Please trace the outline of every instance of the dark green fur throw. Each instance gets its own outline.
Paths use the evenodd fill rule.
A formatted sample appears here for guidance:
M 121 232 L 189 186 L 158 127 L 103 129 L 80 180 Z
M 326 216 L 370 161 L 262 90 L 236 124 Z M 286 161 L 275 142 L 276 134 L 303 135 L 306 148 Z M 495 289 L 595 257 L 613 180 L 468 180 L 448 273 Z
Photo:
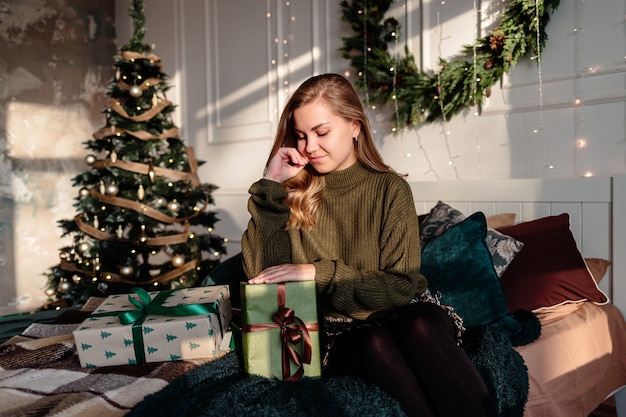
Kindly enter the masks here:
M 527 369 L 522 357 L 511 345 L 510 337 L 504 328 L 492 326 L 481 329 L 480 336 L 476 335 L 476 341 L 464 344 L 464 350 L 483 378 L 489 391 L 497 404 L 499 417 L 522 417 L 524 408 L 528 396 L 529 386 Z
M 235 353 L 229 353 L 225 357 L 201 366 L 174 381 L 162 390 L 145 398 L 126 417 L 160 416 L 165 417 L 201 417 L 208 416 L 231 417 L 267 417 L 332 416 L 358 417 L 403 416 L 405 415 L 396 401 L 377 387 L 352 377 L 331 377 L 319 379 L 305 378 L 296 383 L 281 382 L 255 376 L 245 376 L 241 373 Z
M 254 376 L 246 376 L 242 373 L 235 353 L 231 352 L 224 357 L 201 366 L 173 381 L 162 390 L 147 397 L 133 408 L 127 417 L 142 417 L 150 415 L 166 417 L 203 417 L 208 416 L 231 417 L 298 417 L 302 416 L 389 417 L 405 415 L 396 401 L 388 394 L 373 385 L 349 376 L 337 376 L 318 378 L 306 378 L 296 383 L 287 383 Z M 527 369 L 521 357 L 513 346 L 531 342 L 539 336 L 540 328 L 536 315 L 529 313 L 515 317 L 522 324 L 523 334 L 510 335 L 506 328 L 493 326 L 466 331 L 463 348 L 482 376 L 497 405 L 500 417 L 522 417 L 529 386 Z

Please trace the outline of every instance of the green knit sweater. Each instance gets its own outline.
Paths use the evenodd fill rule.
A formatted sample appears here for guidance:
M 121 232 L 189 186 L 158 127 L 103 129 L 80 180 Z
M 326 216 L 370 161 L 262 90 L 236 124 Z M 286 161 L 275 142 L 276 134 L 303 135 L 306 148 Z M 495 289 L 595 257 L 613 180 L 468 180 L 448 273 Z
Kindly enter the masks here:
M 427 288 L 427 279 L 420 274 L 420 253 L 418 221 L 409 184 L 402 178 L 394 174 L 370 171 L 359 162 L 347 169 L 328 174 L 316 225 L 311 231 L 285 230 L 291 209 L 283 202 L 288 192 L 283 184 L 263 179 L 251 185 L 248 209 L 252 215 L 242 239 L 242 247 L 245 274 L 253 278 L 266 267 L 286 263 L 314 263 L 316 270 L 315 278 L 321 305 L 330 305 L 332 309 L 359 319 L 365 319 L 374 313 L 404 305 Z

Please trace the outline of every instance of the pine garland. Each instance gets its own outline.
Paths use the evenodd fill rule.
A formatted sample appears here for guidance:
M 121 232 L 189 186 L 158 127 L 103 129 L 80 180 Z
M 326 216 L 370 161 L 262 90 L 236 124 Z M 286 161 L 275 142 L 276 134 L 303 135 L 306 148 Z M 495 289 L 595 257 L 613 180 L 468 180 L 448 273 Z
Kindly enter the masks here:
M 411 53 L 406 46 L 404 56 L 391 56 L 388 44 L 396 42 L 400 27 L 397 19 L 384 17 L 394 0 L 344 0 L 340 3 L 343 10 L 342 19 L 350 24 L 356 35 L 343 38 L 342 54 L 360 74 L 355 83 L 366 95 L 368 103 L 376 103 L 391 107 L 394 113 L 395 131 L 399 132 L 408 127 L 440 120 L 446 120 L 475 104 L 479 109 L 491 92 L 491 87 L 501 79 L 516 64 L 517 60 L 531 50 L 538 56 L 543 49 L 548 36 L 544 31 L 551 14 L 559 6 L 559 0 L 511 0 L 502 15 L 501 23 L 486 36 L 475 40 L 474 44 L 464 46 L 458 56 L 450 60 L 439 58 L 439 72 L 419 70 Z

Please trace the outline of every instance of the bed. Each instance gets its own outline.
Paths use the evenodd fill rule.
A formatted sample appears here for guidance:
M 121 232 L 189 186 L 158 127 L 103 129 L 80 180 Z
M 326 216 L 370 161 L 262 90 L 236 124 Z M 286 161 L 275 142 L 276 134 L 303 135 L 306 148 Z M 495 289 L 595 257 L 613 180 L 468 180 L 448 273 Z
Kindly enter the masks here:
M 626 355 L 624 340 L 625 327 L 622 314 L 626 311 L 626 217 L 626 175 L 620 174 L 611 178 L 537 179 L 411 183 L 418 213 L 427 213 L 441 200 L 464 213 L 484 212 L 488 216 L 504 213 L 513 213 L 518 224 L 565 213 L 569 214 L 570 228 L 581 254 L 588 260 L 603 259 L 612 262 L 598 285 L 611 302 L 605 305 L 587 302 L 538 309 L 536 313 L 542 324 L 542 334 L 535 342 L 515 348 L 522 356 L 528 368 L 530 390 L 524 413 L 525 417 L 555 417 L 588 416 L 605 398 L 614 396 L 618 416 L 626 416 L 626 399 L 624 359 Z
M 546 179 L 523 179 L 411 183 L 418 213 L 427 214 L 442 201 L 468 218 L 479 212 L 487 218 L 503 214 L 514 215 L 514 224 L 496 228 L 503 233 L 546 218 L 564 220 L 559 216 L 566 212 L 568 227 L 580 255 L 588 260 L 606 260 L 604 271 L 596 272 L 599 285 L 593 284 L 611 302 L 591 301 L 564 303 L 534 310 L 541 325 L 541 336 L 532 342 L 515 347 L 528 370 L 528 399 L 523 410 L 523 417 L 587 417 L 608 398 L 614 399 L 618 417 L 626 417 L 626 339 L 626 327 L 622 314 L 626 309 L 626 175 L 621 174 L 608 178 Z M 70 331 L 89 314 L 90 305 L 82 310 L 62 311 L 41 320 L 42 313 L 1 320 L 0 328 L 7 338 L 0 348 L 0 416 L 26 415 L 107 416 L 175 415 L 179 417 L 194 415 L 316 415 L 306 410 L 323 408 L 325 415 L 402 415 L 393 401 L 374 387 L 365 387 L 357 381 L 305 381 L 298 384 L 281 384 L 280 397 L 276 397 L 276 381 L 240 379 L 236 357 L 225 348 L 217 360 L 181 361 L 89 369 L 80 368 Z M 244 190 L 223 196 L 244 211 L 248 192 Z M 282 406 L 269 414 L 266 409 L 256 414 L 249 404 L 265 400 Z M 523 247 L 507 269 L 525 252 Z M 250 396 L 252 382 L 257 396 Z M 350 411 L 345 408 L 348 403 L 354 403 Z M 349 397 L 340 394 L 351 389 Z

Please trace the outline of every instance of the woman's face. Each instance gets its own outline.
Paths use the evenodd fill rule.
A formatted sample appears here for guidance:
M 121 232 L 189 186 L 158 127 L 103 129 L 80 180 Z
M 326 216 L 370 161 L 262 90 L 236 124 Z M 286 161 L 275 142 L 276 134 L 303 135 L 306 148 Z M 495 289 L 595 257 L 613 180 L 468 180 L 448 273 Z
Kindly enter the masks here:
M 310 165 L 320 174 L 324 174 L 345 169 L 354 164 L 358 160 L 353 142 L 353 138 L 358 136 L 360 129 L 359 123 L 354 120 L 347 120 L 333 113 L 323 100 L 317 100 L 296 109 L 293 114 L 295 130 L 298 138 L 297 147 L 298 151 L 308 159 Z

